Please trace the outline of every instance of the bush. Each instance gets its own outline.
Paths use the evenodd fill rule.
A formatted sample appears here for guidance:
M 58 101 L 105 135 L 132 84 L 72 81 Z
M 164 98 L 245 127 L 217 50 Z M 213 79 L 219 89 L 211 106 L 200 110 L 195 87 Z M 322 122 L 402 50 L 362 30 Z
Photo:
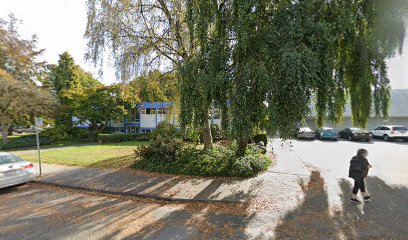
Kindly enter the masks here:
M 20 138 L 16 139 L 10 139 L 10 141 L 8 143 L 4 144 L 0 144 L 0 149 L 7 149 L 24 148 L 33 147 L 37 146 L 36 136 L 34 135 L 29 135 L 25 136 L 21 136 Z M 53 143 L 49 139 L 42 137 L 40 133 L 40 144 L 43 145 L 47 145 Z
M 221 128 L 216 124 L 211 124 L 211 131 L 212 137 L 214 141 L 217 140 L 219 140 L 223 139 Z
M 40 136 L 47 139 L 52 142 L 61 141 L 69 139 L 70 137 L 68 133 L 65 128 L 59 127 L 53 127 L 55 128 L 50 128 L 46 129 L 40 133 Z
M 268 142 L 268 139 L 267 134 L 259 134 L 255 135 L 252 139 L 253 143 L 255 143 L 255 144 L 260 142 L 261 140 L 264 144 L 264 146 L 267 146 Z
M 235 154 L 229 149 L 222 147 L 216 147 L 211 151 L 207 151 L 199 150 L 193 147 L 185 147 L 178 153 L 176 162 L 177 164 L 179 174 L 191 175 L 200 176 L 228 176 L 229 162 L 229 158 Z
M 251 166 L 249 157 L 246 156 L 246 157 L 237 158 L 231 167 L 231 175 L 236 176 L 245 177 L 249 177 L 254 175 L 254 172 Z
M 154 172 L 168 173 L 173 174 L 177 174 L 179 167 L 176 167 L 176 161 L 177 153 L 182 147 L 182 140 L 174 138 L 158 136 L 150 145 L 144 146 L 140 146 L 135 150 L 135 154 L 136 158 L 143 160 L 136 161 L 134 167 L 136 168 Z
M 202 135 L 201 130 L 199 130 L 195 129 L 190 126 L 186 126 L 184 130 L 183 136 L 183 140 L 187 141 L 196 142 L 196 143 L 200 142 L 201 137 Z
M 71 138 L 73 139 L 91 141 L 96 141 L 96 135 L 87 128 L 83 128 L 76 127 L 69 129 L 68 132 Z
M 135 150 L 136 156 L 142 159 L 135 162 L 135 168 L 155 172 L 174 174 L 179 174 L 199 176 L 220 176 L 243 177 L 249 177 L 257 175 L 259 172 L 267 170 L 271 163 L 271 160 L 263 154 L 258 146 L 251 144 L 248 147 L 247 156 L 239 158 L 235 156 L 236 144 L 232 144 L 226 147 L 216 145 L 213 150 L 203 151 L 191 146 L 186 146 L 182 147 L 182 141 L 169 138 L 162 138 L 158 137 L 150 146 L 142 146 Z
M 181 137 L 180 134 L 181 134 L 173 124 L 166 122 L 160 122 L 157 126 L 157 127 L 151 134 L 151 138 L 154 139 L 155 139 L 160 136 L 163 137 L 167 137 L 176 138 Z
M 99 134 L 96 138 L 97 142 L 100 143 L 115 143 L 133 141 L 149 141 L 150 139 L 150 134 L 146 133 L 137 133 L 135 134 Z

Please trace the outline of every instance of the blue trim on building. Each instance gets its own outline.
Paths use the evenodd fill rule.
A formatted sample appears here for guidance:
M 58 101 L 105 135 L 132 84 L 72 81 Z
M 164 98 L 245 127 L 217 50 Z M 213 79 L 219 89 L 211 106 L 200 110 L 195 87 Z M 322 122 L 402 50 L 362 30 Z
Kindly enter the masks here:
M 155 113 L 156 117 L 156 124 L 155 122 L 156 125 L 156 129 L 158 125 L 158 107 L 156 104 L 156 109 Z
M 167 108 L 171 106 L 172 104 L 172 102 L 142 102 L 138 104 L 138 107 L 143 108 L 156 108 L 154 109 L 161 108 Z

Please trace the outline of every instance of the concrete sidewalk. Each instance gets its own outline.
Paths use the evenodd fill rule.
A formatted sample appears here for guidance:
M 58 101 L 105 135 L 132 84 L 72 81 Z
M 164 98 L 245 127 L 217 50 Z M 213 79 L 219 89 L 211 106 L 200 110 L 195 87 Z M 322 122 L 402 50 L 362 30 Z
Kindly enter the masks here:
M 169 201 L 215 202 L 232 203 L 241 203 L 253 201 L 255 199 L 266 199 L 270 202 L 289 201 L 297 193 L 302 193 L 298 182 L 303 178 L 308 180 L 309 172 L 305 166 L 294 158 L 290 161 L 284 161 L 278 160 L 271 169 L 254 178 L 246 179 L 220 178 L 206 178 L 168 175 L 140 172 L 128 170 L 115 170 L 92 168 L 72 167 L 47 164 L 42 165 L 43 175 L 37 178 L 37 182 L 64 187 L 82 190 L 116 194 L 120 195 L 152 198 Z M 280 159 L 290 158 L 292 156 L 280 156 Z

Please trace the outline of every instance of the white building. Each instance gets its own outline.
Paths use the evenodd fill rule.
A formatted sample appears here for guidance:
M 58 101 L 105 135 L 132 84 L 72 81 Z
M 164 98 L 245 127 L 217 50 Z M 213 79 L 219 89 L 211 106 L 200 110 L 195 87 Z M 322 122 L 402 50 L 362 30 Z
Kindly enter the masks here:
M 395 89 L 391 91 L 391 99 L 389 113 L 389 118 L 385 119 L 376 117 L 373 111 L 368 121 L 367 128 L 369 130 L 373 129 L 381 125 L 401 125 L 408 126 L 408 89 Z M 339 129 L 343 129 L 348 127 L 352 127 L 351 114 L 351 109 L 350 105 L 346 105 L 342 123 L 335 126 L 330 126 Z M 306 125 L 312 129 L 316 129 L 315 118 L 315 114 L 312 114 L 312 116 L 306 119 Z

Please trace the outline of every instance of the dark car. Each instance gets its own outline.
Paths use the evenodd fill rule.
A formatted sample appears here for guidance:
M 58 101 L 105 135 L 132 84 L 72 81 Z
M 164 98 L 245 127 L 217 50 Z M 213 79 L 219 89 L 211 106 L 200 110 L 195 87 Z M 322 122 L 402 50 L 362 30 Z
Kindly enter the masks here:
M 367 141 L 367 142 L 371 140 L 371 134 L 366 130 L 359 128 L 346 128 L 341 131 L 338 134 L 340 138 L 347 139 L 350 141 L 354 141 L 358 140 Z

